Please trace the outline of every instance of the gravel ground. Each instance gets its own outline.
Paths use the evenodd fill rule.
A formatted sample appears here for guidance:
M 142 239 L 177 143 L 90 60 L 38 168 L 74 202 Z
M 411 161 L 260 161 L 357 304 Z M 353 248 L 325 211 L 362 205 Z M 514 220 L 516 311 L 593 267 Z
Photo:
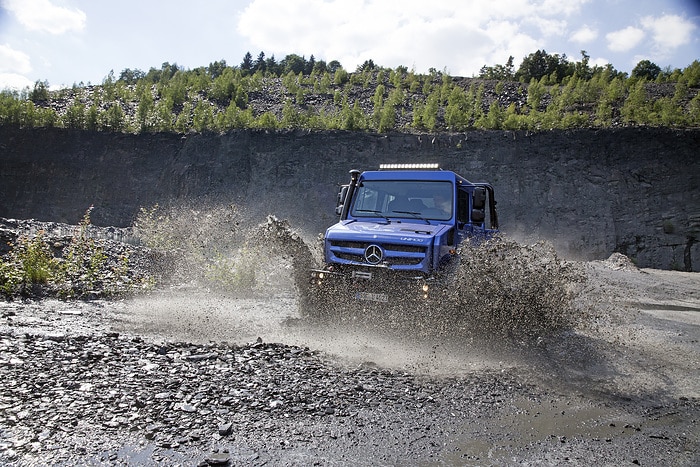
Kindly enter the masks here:
M 419 334 L 410 329 L 383 329 L 366 325 L 311 325 L 298 317 L 294 293 L 286 286 L 250 297 L 233 297 L 189 286 L 172 287 L 125 300 L 63 301 L 52 299 L 0 302 L 0 464 L 9 465 L 549 465 L 569 463 L 576 465 L 699 465 L 700 401 L 700 274 L 637 269 L 617 256 L 607 261 L 584 264 L 589 280 L 582 305 L 593 311 L 589 325 L 528 344 L 480 336 Z

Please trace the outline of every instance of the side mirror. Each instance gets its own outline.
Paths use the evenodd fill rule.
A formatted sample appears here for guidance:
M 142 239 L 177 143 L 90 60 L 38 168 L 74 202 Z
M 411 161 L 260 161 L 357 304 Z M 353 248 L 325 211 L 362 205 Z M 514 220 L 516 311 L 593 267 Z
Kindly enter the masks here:
M 473 191 L 472 200 L 472 205 L 471 218 L 472 224 L 477 225 L 482 225 L 485 219 L 486 199 L 486 189 L 482 187 L 475 187 Z
M 337 200 L 336 205 L 340 205 L 344 204 L 345 199 L 347 195 L 348 190 L 348 186 L 347 185 L 343 185 L 340 191 L 337 196 Z
M 472 205 L 473 209 L 478 209 L 482 210 L 485 209 L 486 203 L 486 189 L 482 187 L 475 187 L 473 191 L 473 203 Z
M 337 196 L 336 207 L 335 211 L 338 216 L 342 213 L 343 207 L 345 203 L 349 187 L 347 186 L 349 185 L 343 185 L 340 191 Z

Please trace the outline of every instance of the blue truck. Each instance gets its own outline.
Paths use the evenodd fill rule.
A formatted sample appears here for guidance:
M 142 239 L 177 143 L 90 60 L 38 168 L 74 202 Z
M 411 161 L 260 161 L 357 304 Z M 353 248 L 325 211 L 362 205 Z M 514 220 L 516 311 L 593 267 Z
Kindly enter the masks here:
M 323 239 L 323 266 L 311 271 L 309 294 L 302 305 L 302 312 L 312 317 L 327 317 L 336 307 L 349 307 L 352 302 L 361 309 L 373 308 L 378 311 L 391 305 L 439 300 L 449 280 L 450 265 L 455 263 L 459 245 L 466 241 L 482 241 L 494 235 L 499 230 L 493 186 L 487 183 L 473 183 L 452 171 L 442 169 L 436 164 L 382 164 L 378 170 L 366 171 L 350 170 L 350 183 L 343 186 L 338 194 L 336 211 L 340 221 L 327 229 Z

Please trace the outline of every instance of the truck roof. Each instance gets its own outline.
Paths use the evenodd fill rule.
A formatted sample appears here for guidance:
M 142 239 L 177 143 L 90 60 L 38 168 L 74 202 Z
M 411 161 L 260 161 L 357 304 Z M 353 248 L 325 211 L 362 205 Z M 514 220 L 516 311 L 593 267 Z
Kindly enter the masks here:
M 447 170 L 380 170 L 376 171 L 366 171 L 361 174 L 359 179 L 366 180 L 404 180 L 427 181 L 450 181 L 456 184 L 463 185 L 474 185 L 472 183 L 454 172 Z

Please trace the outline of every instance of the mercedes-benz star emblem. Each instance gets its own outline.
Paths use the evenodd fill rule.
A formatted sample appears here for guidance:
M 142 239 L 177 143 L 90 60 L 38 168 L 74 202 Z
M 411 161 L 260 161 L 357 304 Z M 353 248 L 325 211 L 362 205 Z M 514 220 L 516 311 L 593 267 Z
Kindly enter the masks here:
M 371 264 L 375 265 L 381 262 L 383 258 L 383 252 L 379 246 L 372 244 L 367 247 L 364 255 L 367 262 Z

